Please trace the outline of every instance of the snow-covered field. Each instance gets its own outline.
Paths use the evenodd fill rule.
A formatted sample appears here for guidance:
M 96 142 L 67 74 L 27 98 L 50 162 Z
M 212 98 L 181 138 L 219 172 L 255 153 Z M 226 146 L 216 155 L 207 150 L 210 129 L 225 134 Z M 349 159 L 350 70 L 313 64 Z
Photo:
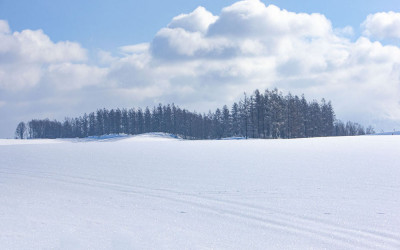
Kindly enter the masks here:
M 0 249 L 400 249 L 400 136 L 377 136 L 274 140 L 247 140 L 185 141 L 157 134 L 132 137 L 62 140 L 0 140 Z

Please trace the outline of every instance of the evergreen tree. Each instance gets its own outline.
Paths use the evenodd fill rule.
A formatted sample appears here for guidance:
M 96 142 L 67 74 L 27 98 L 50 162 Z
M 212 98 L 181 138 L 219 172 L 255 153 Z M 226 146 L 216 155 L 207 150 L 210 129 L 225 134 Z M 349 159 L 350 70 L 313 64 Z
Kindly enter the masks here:
M 126 109 L 122 109 L 121 114 L 122 118 L 121 116 L 121 132 L 125 134 L 129 134 L 130 133 L 129 128 L 129 120 L 128 111 Z
M 241 135 L 240 130 L 240 117 L 239 106 L 236 102 L 232 105 L 231 112 L 231 119 L 232 123 L 231 128 L 232 126 L 231 134 L 234 136 L 239 136 Z
M 144 125 L 144 119 L 143 112 L 141 108 L 139 108 L 137 112 L 137 133 L 140 134 L 145 132 Z
M 95 112 L 91 112 L 90 114 L 89 112 L 88 123 L 89 123 L 88 126 L 89 126 L 88 131 L 88 136 L 94 136 L 96 133 L 96 117 L 94 113 Z
M 137 117 L 136 112 L 134 108 L 130 108 L 128 112 L 129 126 L 129 134 L 136 134 L 138 133 L 137 122 Z
M 151 116 L 150 109 L 147 107 L 146 107 L 144 115 L 144 132 L 150 132 L 152 131 L 151 126 Z
M 121 133 L 121 129 L 122 113 L 121 111 L 118 107 L 115 111 L 114 120 L 114 126 L 115 130 L 114 132 L 115 134 L 119 134 Z
M 223 137 L 227 137 L 231 136 L 231 118 L 229 110 L 227 106 L 225 105 L 224 104 L 222 111 L 222 135 Z
M 89 123 L 87 114 L 85 113 L 82 118 L 81 122 L 82 128 L 82 137 L 87 137 L 89 133 L 88 134 L 89 128 Z

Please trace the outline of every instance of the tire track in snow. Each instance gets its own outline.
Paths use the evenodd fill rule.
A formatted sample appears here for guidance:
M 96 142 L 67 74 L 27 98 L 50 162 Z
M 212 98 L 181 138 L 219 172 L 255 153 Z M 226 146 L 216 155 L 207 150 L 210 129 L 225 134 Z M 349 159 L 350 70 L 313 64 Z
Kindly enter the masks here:
M 249 209 L 255 210 L 266 213 L 268 212 L 281 217 L 285 219 L 297 220 L 303 223 L 311 223 L 317 226 L 323 225 L 331 228 L 337 231 L 348 234 L 355 234 L 363 238 L 368 239 L 372 237 L 378 240 L 387 240 L 396 244 L 395 246 L 400 249 L 400 238 L 396 235 L 392 235 L 387 232 L 382 232 L 370 230 L 363 230 L 354 228 L 346 227 L 342 227 L 332 222 L 318 218 L 314 218 L 310 216 L 305 216 L 274 209 L 252 204 L 241 202 L 223 199 L 218 199 L 207 196 L 203 198 L 214 200 L 216 202 L 218 202 L 242 206 Z M 203 197 L 202 195 L 198 197 Z
M 381 232 L 365 231 L 342 227 L 332 223 L 326 222 L 310 217 L 306 217 L 278 210 L 245 203 L 220 199 L 183 192 L 164 189 L 157 189 L 145 187 L 112 183 L 89 178 L 85 178 L 65 175 L 59 175 L 48 173 L 13 173 L 3 172 L 3 174 L 17 175 L 29 178 L 42 179 L 70 184 L 107 189 L 114 191 L 141 195 L 183 204 L 208 211 L 220 215 L 227 216 L 248 222 L 251 221 L 254 225 L 261 226 L 266 229 L 271 230 L 275 230 L 304 236 L 314 240 L 319 240 L 327 243 L 350 247 L 359 247 L 373 249 L 379 248 L 382 249 L 400 249 L 400 239 L 396 236 Z M 274 214 L 271 219 L 271 212 Z
M 86 178 L 63 175 L 63 177 L 69 178 L 77 180 L 82 180 L 85 182 L 81 184 L 84 184 L 88 181 L 95 183 L 104 184 L 110 186 L 116 186 L 125 188 L 129 188 L 142 189 L 146 191 L 150 191 L 163 192 L 175 195 L 191 197 L 195 197 L 199 199 L 211 201 L 223 204 L 233 205 L 242 207 L 248 209 L 257 210 L 261 213 L 268 214 L 272 213 L 275 215 L 281 216 L 283 220 L 298 220 L 306 224 L 310 223 L 314 223 L 318 226 L 320 225 L 324 225 L 347 234 L 356 234 L 361 237 L 374 237 L 378 239 L 382 239 L 386 240 L 391 241 L 397 244 L 396 247 L 400 248 L 400 237 L 397 235 L 391 234 L 387 232 L 382 232 L 370 230 L 362 230 L 354 228 L 350 228 L 342 227 L 338 225 L 331 222 L 318 219 L 311 217 L 304 216 L 265 207 L 241 202 L 228 200 L 224 199 L 218 199 L 211 197 L 207 196 L 203 196 L 180 191 L 176 191 L 165 189 L 154 188 L 150 188 L 142 186 L 137 186 L 127 185 L 101 181 L 91 178 Z

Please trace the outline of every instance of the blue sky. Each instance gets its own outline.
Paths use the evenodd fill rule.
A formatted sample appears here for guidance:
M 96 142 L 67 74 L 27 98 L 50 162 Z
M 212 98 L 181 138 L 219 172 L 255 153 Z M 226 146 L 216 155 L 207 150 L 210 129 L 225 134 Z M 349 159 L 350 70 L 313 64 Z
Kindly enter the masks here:
M 165 1 L 57 1 L 30 1 L 0 0 L 0 118 L 0 138 L 13 137 L 15 128 L 19 121 L 28 121 L 34 118 L 62 119 L 94 111 L 98 108 L 118 108 L 143 107 L 172 102 L 188 109 L 204 112 L 238 100 L 244 92 L 277 88 L 283 91 L 298 95 L 304 94 L 309 100 L 325 98 L 332 101 L 337 118 L 374 126 L 377 131 L 400 129 L 400 5 L 395 0 L 367 1 L 268 1 L 254 0 L 232 1 L 193 1 L 187 0 Z

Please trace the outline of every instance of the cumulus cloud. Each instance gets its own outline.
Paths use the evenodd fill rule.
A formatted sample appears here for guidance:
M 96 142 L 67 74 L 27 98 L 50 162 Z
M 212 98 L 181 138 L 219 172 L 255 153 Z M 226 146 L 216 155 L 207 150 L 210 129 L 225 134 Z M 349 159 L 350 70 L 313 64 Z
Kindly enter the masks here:
M 0 26 L 7 26 L 1 29 L 9 32 L 6 32 L 0 33 L 0 53 L 2 53 L 2 63 L 7 63 L 15 61 L 21 61 L 27 63 L 48 63 L 72 61 L 83 61 L 87 59 L 86 52 L 79 44 L 67 41 L 64 41 L 56 43 L 52 42 L 48 36 L 41 30 L 24 30 L 21 32 L 10 33 L 8 28 L 8 24 L 4 25 L 4 20 Z
M 392 11 L 388 12 L 381 12 L 373 14 L 368 15 L 366 19 L 362 24 L 364 28 L 364 35 L 374 37 L 380 39 L 391 38 L 400 39 L 400 14 Z
M 241 1 L 223 9 L 220 18 L 209 28 L 209 35 L 236 37 L 259 38 L 280 37 L 286 35 L 304 37 L 319 37 L 326 36 L 331 30 L 331 25 L 330 21 L 320 14 L 309 14 L 301 13 L 299 14 L 283 10 L 274 5 L 266 6 L 258 0 L 250 0 L 246 1 Z
M 215 16 L 210 12 L 208 11 L 203 7 L 197 7 L 192 13 L 188 14 L 182 14 L 178 16 L 173 18 L 168 27 L 173 29 L 176 28 L 181 28 L 187 31 L 192 32 L 200 32 L 204 33 L 207 32 L 209 26 L 213 23 L 219 18 Z
M 81 62 L 87 60 L 86 50 L 82 48 L 79 44 L 67 41 L 55 43 L 51 41 L 49 37 L 41 30 L 24 30 L 20 32 L 11 33 L 8 23 L 4 20 L 0 20 L 0 88 L 18 90 L 24 88 L 35 86 L 40 80 L 43 75 L 43 69 L 47 66 L 55 63 L 76 62 Z
M 190 14 L 177 16 L 167 27 L 160 30 L 156 35 L 151 45 L 153 56 L 160 58 L 174 59 L 207 57 L 212 58 L 231 58 L 241 56 L 258 56 L 267 53 L 274 53 L 289 49 L 293 44 L 303 40 L 326 38 L 333 35 L 330 21 L 320 14 L 298 14 L 281 9 L 273 5 L 266 6 L 258 0 L 248 0 L 239 2 L 223 9 L 221 15 L 217 18 L 200 7 Z M 191 28 L 201 26 L 197 24 L 206 24 L 199 28 Z M 180 25 L 182 19 L 186 25 Z
M 400 47 L 393 45 L 384 45 L 367 37 L 356 38 L 352 41 L 347 38 L 353 35 L 352 27 L 335 28 L 327 18 L 321 14 L 294 13 L 272 5 L 267 6 L 259 0 L 245 0 L 224 8 L 219 16 L 214 15 L 201 6 L 190 13 L 179 15 L 157 33 L 149 43 L 135 44 L 121 47 L 116 55 L 105 51 L 98 52 L 99 63 L 92 65 L 86 62 L 86 51 L 76 43 L 66 42 L 53 43 L 43 31 L 11 32 L 6 22 L 0 22 L 0 88 L 10 89 L 14 86 L 29 86 L 34 90 L 24 96 L 38 106 L 41 100 L 73 100 L 73 104 L 66 104 L 65 109 L 80 106 L 76 115 L 102 107 L 110 108 L 153 105 L 160 102 L 176 104 L 203 112 L 237 100 L 242 94 L 257 89 L 276 88 L 295 94 L 304 94 L 310 99 L 320 99 L 324 97 L 332 101 L 339 118 L 375 125 L 377 129 L 392 129 L 393 124 L 400 125 Z M 9 108 L 13 100 L 0 91 L 0 100 L 4 103 L 2 108 Z M 45 97 L 45 90 L 51 89 L 52 98 Z M 60 108 L 59 112 L 64 116 L 70 114 Z

